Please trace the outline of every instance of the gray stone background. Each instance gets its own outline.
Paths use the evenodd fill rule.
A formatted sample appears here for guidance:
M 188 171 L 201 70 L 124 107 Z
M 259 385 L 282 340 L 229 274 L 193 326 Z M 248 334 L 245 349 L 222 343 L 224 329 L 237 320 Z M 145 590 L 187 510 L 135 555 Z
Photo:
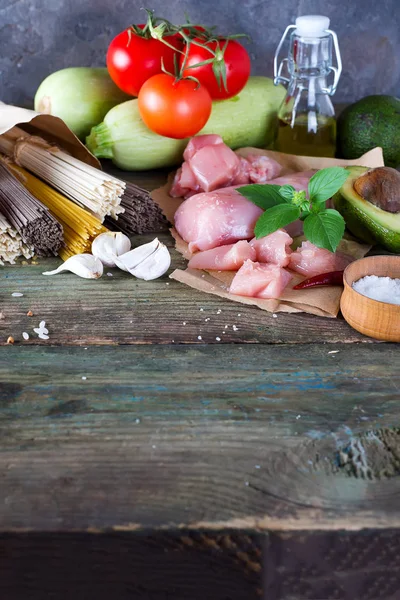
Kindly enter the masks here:
M 0 0 L 0 100 L 18 105 L 30 106 L 37 88 L 43 79 L 53 71 L 69 66 L 104 66 L 107 45 L 114 36 L 132 22 L 142 22 L 144 13 L 140 8 L 145 5 L 174 22 L 182 22 L 186 10 L 193 21 L 218 25 L 222 33 L 246 32 L 252 36 L 252 43 L 247 45 L 253 60 L 253 74 L 271 75 L 273 54 L 284 28 L 300 14 L 325 14 L 331 18 L 331 28 L 338 32 L 344 68 L 336 97 L 336 102 L 349 102 L 368 94 L 383 93 L 400 96 L 400 0 L 279 0 L 163 0 L 42 0 Z

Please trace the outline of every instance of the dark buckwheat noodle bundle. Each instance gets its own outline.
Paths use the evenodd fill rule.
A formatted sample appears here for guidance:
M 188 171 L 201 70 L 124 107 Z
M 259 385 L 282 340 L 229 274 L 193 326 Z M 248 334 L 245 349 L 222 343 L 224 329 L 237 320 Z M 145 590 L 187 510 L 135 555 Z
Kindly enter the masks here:
M 43 256 L 56 255 L 63 243 L 63 229 L 59 222 L 52 216 L 47 208 L 26 190 L 24 186 L 13 176 L 4 164 L 0 162 L 0 211 L 17 231 L 26 244 L 33 246 L 37 254 Z
M 105 224 L 111 229 L 117 229 L 128 235 L 161 232 L 167 230 L 168 224 L 160 209 L 151 198 L 149 192 L 132 183 L 127 182 L 126 187 L 121 200 L 121 207 L 124 207 L 124 212 L 118 216 L 118 221 L 108 217 Z

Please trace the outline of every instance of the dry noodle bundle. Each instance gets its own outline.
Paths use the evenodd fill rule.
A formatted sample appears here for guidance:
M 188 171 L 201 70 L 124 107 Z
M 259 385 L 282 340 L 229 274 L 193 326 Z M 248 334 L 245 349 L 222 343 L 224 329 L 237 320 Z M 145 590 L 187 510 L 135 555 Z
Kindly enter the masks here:
M 46 256 L 57 253 L 63 242 L 63 231 L 62 227 L 45 206 L 32 196 L 7 168 L 4 164 L 0 162 L 0 211 L 9 222 L 18 232 L 26 244 L 33 247 L 38 255 Z
M 33 247 L 26 245 L 18 233 L 10 224 L 1 213 L 0 215 L 0 265 L 4 265 L 4 261 L 14 265 L 16 259 L 21 256 L 23 256 L 28 259 L 34 255 L 34 251 Z
M 59 255 L 65 260 L 72 255 L 91 251 L 91 244 L 94 238 L 99 234 L 107 231 L 100 221 L 90 213 L 66 198 L 61 194 L 39 179 L 24 169 L 12 163 L 8 163 L 9 167 L 12 171 L 20 180 L 27 189 L 39 200 L 49 208 L 51 212 L 63 226 L 65 246 L 60 249 Z
M 86 164 L 64 152 L 58 148 L 50 145 L 42 138 L 31 136 L 18 127 L 14 127 L 6 133 L 0 136 L 0 150 L 14 159 L 16 163 L 30 171 L 45 181 L 64 195 L 82 207 L 87 209 L 101 221 L 107 216 L 115 218 L 124 210 L 120 204 L 122 195 L 125 188 L 125 182 Z
M 112 229 L 117 229 L 128 235 L 159 232 L 166 230 L 168 226 L 167 222 L 160 209 L 150 196 L 149 192 L 131 183 L 127 182 L 125 191 L 122 197 L 121 205 L 124 209 L 124 213 L 118 217 L 118 222 L 108 218 L 105 223 Z

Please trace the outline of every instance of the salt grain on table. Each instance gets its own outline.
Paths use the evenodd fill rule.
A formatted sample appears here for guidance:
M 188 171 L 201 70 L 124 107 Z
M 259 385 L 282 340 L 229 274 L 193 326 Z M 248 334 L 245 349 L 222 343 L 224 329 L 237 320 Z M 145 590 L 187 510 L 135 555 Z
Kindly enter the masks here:
M 201 341 L 202 339 L 202 335 L 201 337 L 200 335 L 196 338 Z
M 82 376 L 82 380 L 87 380 L 87 377 L 86 376 Z
M 25 340 L 29 340 L 29 334 L 27 332 L 23 332 L 22 335 L 23 339 Z
M 217 340 L 215 341 L 219 341 L 217 342 L 221 341 L 221 338 L 219 337 L 214 338 Z
M 13 298 L 14 297 L 23 297 L 24 295 L 24 294 L 19 292 L 15 292 L 11 294 Z

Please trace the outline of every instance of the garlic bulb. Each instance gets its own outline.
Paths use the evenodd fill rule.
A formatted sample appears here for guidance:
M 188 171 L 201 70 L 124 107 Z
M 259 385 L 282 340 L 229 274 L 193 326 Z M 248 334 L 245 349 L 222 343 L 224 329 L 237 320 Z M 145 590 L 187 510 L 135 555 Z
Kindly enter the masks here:
M 69 271 L 83 278 L 90 279 L 96 279 L 101 277 L 103 273 L 103 265 L 100 259 L 90 254 L 77 254 L 67 259 L 61 266 L 52 271 L 44 272 L 43 275 L 54 275 L 64 271 Z
M 160 243 L 157 237 L 151 242 L 145 244 L 135 248 L 124 254 L 115 259 L 116 264 L 120 269 L 125 271 L 130 272 L 136 267 L 144 260 L 154 253 L 158 247 Z
M 170 254 L 166 246 L 156 239 L 149 243 L 136 248 L 127 253 L 120 256 L 116 259 L 117 266 L 123 270 L 127 271 L 138 278 L 146 280 L 152 280 L 162 276 L 167 272 L 171 262 Z
M 97 236 L 92 243 L 92 252 L 94 256 L 98 257 L 105 266 L 110 267 L 115 267 L 116 265 L 115 257 L 127 253 L 131 247 L 131 242 L 127 236 L 120 232 L 106 232 Z

